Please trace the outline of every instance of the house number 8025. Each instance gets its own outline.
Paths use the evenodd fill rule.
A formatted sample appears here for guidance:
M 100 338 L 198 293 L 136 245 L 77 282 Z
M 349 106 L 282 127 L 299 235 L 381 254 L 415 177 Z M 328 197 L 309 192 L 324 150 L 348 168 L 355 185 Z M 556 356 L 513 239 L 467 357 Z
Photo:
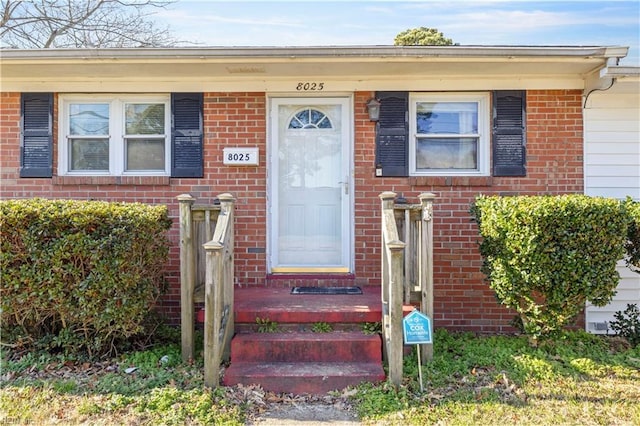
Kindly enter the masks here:
M 257 147 L 229 147 L 223 149 L 223 164 L 227 165 L 244 166 L 258 165 L 259 151 Z
M 297 92 L 298 91 L 322 91 L 324 88 L 324 82 L 299 82 L 296 87 Z

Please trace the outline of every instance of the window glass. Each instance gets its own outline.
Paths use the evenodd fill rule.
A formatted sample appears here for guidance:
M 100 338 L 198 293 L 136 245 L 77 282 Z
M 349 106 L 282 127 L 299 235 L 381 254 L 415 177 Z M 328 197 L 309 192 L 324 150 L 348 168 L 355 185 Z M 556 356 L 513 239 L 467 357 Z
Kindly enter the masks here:
M 418 102 L 416 110 L 417 133 L 432 134 L 476 134 L 478 131 L 478 107 L 477 103 L 467 102 Z
M 418 138 L 417 142 L 416 165 L 417 169 L 477 169 L 478 165 L 477 160 L 477 150 L 478 140 L 475 138 Z
M 307 108 L 295 114 L 294 116 L 290 121 L 288 127 L 290 129 L 332 129 L 333 125 L 327 115 L 324 113 L 315 109 Z
M 125 110 L 126 130 L 126 135 L 150 135 L 155 134 L 159 135 L 164 134 L 165 130 L 164 115 L 165 117 L 164 104 L 126 104 Z
M 69 106 L 69 155 L 70 169 L 74 171 L 109 171 L 109 163 L 109 107 L 109 103 L 74 103 Z
M 109 144 L 108 139 L 70 138 L 70 169 L 74 171 L 109 171 Z
M 81 104 L 71 104 L 69 108 L 69 131 L 70 135 L 108 135 L 109 131 L 109 104 L 105 103 L 99 104 Z
M 126 171 L 155 170 L 164 170 L 165 164 L 165 148 L 164 139 L 128 139 L 126 153 Z

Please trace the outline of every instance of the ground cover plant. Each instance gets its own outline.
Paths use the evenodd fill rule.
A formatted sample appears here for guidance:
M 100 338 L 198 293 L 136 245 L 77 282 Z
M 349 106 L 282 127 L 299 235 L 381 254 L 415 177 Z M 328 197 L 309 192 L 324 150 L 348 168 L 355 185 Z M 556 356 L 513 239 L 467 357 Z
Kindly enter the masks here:
M 165 344 L 99 361 L 70 360 L 61 354 L 17 353 L 10 348 L 3 348 L 0 388 L 0 423 L 6 424 L 195 425 L 213 424 L 241 425 L 254 420 L 262 412 L 275 405 L 326 404 L 340 409 L 357 411 L 363 424 L 407 425 L 529 424 L 640 424 L 640 348 L 633 348 L 621 338 L 589 335 L 582 332 L 568 332 L 535 348 L 529 346 L 524 336 L 477 336 L 436 330 L 434 337 L 434 359 L 423 367 L 425 391 L 420 391 L 415 355 L 405 358 L 404 383 L 397 389 L 387 383 L 363 385 L 316 397 L 274 394 L 252 386 L 221 387 L 213 391 L 204 387 L 201 356 L 193 363 L 182 363 L 178 344 Z

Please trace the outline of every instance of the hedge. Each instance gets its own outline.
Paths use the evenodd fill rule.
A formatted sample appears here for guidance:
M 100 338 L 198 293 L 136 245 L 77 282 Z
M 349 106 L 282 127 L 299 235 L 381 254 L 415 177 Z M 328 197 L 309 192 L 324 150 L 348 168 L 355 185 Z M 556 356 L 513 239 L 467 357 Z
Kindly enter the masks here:
M 629 214 L 632 219 L 628 231 L 628 240 L 626 246 L 627 255 L 626 260 L 627 266 L 633 271 L 640 274 L 640 201 L 634 201 L 629 198 L 625 202 L 626 207 Z
M 607 304 L 613 296 L 619 281 L 616 263 L 624 257 L 630 219 L 624 203 L 614 199 L 596 198 L 580 195 L 515 197 L 481 196 L 477 198 L 472 208 L 481 236 L 480 251 L 483 257 L 483 269 L 499 301 L 518 312 L 525 332 L 531 336 L 533 344 L 539 337 L 551 334 L 569 323 L 584 308 L 586 300 L 599 307 Z
M 105 352 L 119 339 L 125 339 L 141 331 L 141 323 L 152 308 L 163 286 L 163 269 L 167 259 L 169 247 L 166 232 L 171 226 L 166 207 L 96 201 L 30 199 L 0 201 L 0 304 L 2 311 L 0 326 L 6 331 L 8 326 L 12 331 L 11 335 L 22 335 L 34 340 L 53 335 L 55 344 L 67 351 L 85 350 L 93 355 Z

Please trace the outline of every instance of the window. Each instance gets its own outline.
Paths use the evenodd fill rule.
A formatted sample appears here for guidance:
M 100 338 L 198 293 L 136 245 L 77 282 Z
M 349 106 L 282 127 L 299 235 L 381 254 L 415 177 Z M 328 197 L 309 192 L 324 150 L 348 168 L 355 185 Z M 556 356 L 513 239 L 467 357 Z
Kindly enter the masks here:
M 306 108 L 296 113 L 290 122 L 288 128 L 291 129 L 332 129 L 333 127 L 329 118 L 323 112 L 310 108 Z
M 111 96 L 93 95 L 91 96 L 61 96 L 60 155 L 60 175 L 168 175 L 170 159 L 170 96 Z
M 429 94 L 411 94 L 409 98 L 409 128 L 411 137 L 409 139 L 409 174 L 414 175 L 489 175 L 490 134 L 489 94 L 479 93 L 431 93 Z

